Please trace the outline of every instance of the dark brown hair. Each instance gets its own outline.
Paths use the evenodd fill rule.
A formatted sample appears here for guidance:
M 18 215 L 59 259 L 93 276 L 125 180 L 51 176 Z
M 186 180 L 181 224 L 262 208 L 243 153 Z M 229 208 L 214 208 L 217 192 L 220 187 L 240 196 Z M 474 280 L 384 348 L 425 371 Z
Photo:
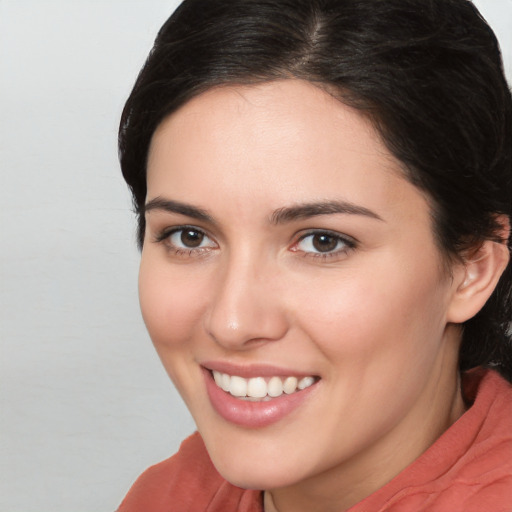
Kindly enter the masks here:
M 486 239 L 501 241 L 511 250 L 511 240 L 500 240 L 497 215 L 512 216 L 512 103 L 496 38 L 473 4 L 467 0 L 185 0 L 162 27 L 123 111 L 119 134 L 119 150 L 122 172 L 132 192 L 139 223 L 138 240 L 143 245 L 145 224 L 143 209 L 146 196 L 146 160 L 153 133 L 162 121 L 191 98 L 210 88 L 227 84 L 248 84 L 286 78 L 304 79 L 326 88 L 341 100 L 370 118 L 389 149 L 404 165 L 407 178 L 430 197 L 436 237 L 443 254 L 453 258 Z M 509 264 L 490 300 L 476 316 L 465 323 L 460 358 L 461 370 L 480 365 L 495 367 L 512 380 L 512 264 Z

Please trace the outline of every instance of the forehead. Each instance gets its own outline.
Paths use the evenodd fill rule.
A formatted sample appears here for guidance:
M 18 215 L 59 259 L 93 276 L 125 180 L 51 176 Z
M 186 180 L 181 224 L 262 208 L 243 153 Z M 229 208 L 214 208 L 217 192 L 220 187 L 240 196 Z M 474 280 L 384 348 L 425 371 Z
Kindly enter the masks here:
M 325 170 L 346 171 L 363 163 L 373 167 L 377 164 L 380 170 L 397 172 L 401 165 L 393 158 L 368 120 L 327 93 L 307 82 L 296 80 L 287 80 L 267 83 L 255 86 L 231 86 L 212 89 L 192 99 L 160 124 L 153 137 L 148 158 L 148 169 L 149 175 L 165 161 L 168 170 L 181 169 L 183 174 L 190 169 L 191 163 L 195 169 L 206 168 L 213 172 L 216 165 L 230 164 L 223 171 L 232 173 L 233 177 L 257 173 L 262 177 L 266 173 L 283 174 L 286 167 L 294 166 L 298 172 L 309 166 L 317 171 L 320 166 Z M 342 157 L 337 165 L 333 166 L 332 157 Z
M 272 137 L 276 144 L 280 141 L 289 141 L 292 136 L 317 134 L 316 143 L 322 138 L 328 143 L 330 136 L 342 135 L 336 142 L 341 144 L 344 138 L 355 150 L 373 151 L 379 146 L 383 153 L 388 154 L 379 136 L 369 121 L 353 108 L 349 107 L 324 90 L 306 81 L 292 79 L 267 82 L 257 85 L 241 86 L 231 85 L 213 88 L 191 99 L 163 121 L 155 131 L 150 149 L 150 154 L 163 131 L 167 132 L 166 136 L 177 135 L 180 131 L 192 128 L 196 137 L 203 137 L 211 142 L 222 142 L 221 135 L 227 134 L 226 125 L 236 126 L 241 136 L 251 132 L 257 132 L 258 136 L 267 134 Z
M 204 207 L 211 205 L 227 211 L 229 201 L 230 213 L 250 216 L 294 203 L 328 200 L 345 200 L 373 210 L 380 208 L 400 209 L 406 206 L 404 198 L 420 204 L 426 209 L 422 194 L 405 179 L 401 164 L 391 155 L 368 119 L 321 89 L 307 82 L 296 80 L 284 80 L 253 86 L 232 86 L 213 89 L 192 99 L 164 121 L 154 133 L 148 160 L 148 199 L 164 195 Z M 215 205 L 212 195 L 223 199 Z

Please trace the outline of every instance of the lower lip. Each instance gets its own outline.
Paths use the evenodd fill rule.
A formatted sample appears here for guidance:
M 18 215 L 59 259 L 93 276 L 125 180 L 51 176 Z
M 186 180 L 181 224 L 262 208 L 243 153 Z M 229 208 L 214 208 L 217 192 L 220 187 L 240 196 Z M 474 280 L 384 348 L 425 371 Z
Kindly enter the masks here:
M 295 392 L 289 395 L 284 394 L 268 401 L 260 401 L 256 402 L 239 399 L 234 397 L 217 386 L 210 371 L 203 368 L 207 391 L 211 403 L 214 409 L 221 417 L 230 422 L 237 425 L 248 428 L 260 428 L 270 425 L 279 421 L 302 405 L 312 391 L 316 388 L 316 383 L 303 390 Z

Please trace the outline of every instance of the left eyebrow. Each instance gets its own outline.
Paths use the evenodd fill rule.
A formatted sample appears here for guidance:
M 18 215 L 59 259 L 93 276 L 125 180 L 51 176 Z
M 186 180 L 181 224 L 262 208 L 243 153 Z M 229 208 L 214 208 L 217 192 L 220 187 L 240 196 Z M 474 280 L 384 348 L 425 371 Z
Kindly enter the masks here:
M 320 201 L 322 202 L 309 203 L 280 208 L 271 215 L 270 219 L 273 224 L 280 224 L 311 217 L 323 215 L 336 214 L 360 215 L 374 219 L 384 221 L 377 213 L 364 207 L 345 201 Z

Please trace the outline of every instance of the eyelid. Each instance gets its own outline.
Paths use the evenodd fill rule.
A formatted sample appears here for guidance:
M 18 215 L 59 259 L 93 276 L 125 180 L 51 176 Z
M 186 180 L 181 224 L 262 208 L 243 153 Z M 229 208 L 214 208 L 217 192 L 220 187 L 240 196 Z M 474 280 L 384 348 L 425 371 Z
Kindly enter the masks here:
M 327 229 L 311 229 L 304 232 L 297 237 L 290 249 L 294 252 L 302 252 L 306 256 L 317 258 L 326 258 L 340 256 L 344 255 L 357 247 L 358 241 L 354 238 L 348 235 Z M 326 235 L 335 239 L 345 245 L 341 249 L 337 249 L 327 252 L 303 251 L 297 247 L 300 242 L 311 236 L 315 236 L 316 235 Z
M 295 235 L 295 240 L 289 248 L 293 252 L 301 253 L 305 257 L 326 259 L 330 258 L 343 257 L 349 252 L 357 247 L 358 241 L 349 235 L 328 229 L 315 228 L 300 232 Z M 154 235 L 154 243 L 164 243 L 168 251 L 174 252 L 178 255 L 198 256 L 208 252 L 213 249 L 218 248 L 218 244 L 214 237 L 209 234 L 207 230 L 191 224 L 185 224 L 170 226 L 164 228 Z M 326 235 L 335 239 L 337 244 L 341 243 L 342 247 L 331 251 L 309 251 L 300 249 L 298 245 L 307 238 L 317 235 Z M 212 243 L 205 247 L 181 247 L 170 242 L 170 238 L 175 234 L 188 229 L 205 235 L 203 236 Z
M 170 250 L 181 251 L 187 251 L 191 253 L 198 253 L 207 251 L 218 246 L 218 245 L 214 238 L 204 229 L 194 225 L 187 224 L 183 225 L 178 225 L 164 228 L 155 235 L 153 241 L 156 243 L 164 243 Z M 173 245 L 170 241 L 171 236 L 182 231 L 186 231 L 187 230 L 191 230 L 202 234 L 206 238 L 212 242 L 212 245 L 205 247 L 180 247 Z
M 155 242 L 160 242 L 167 238 L 171 235 L 177 232 L 187 230 L 187 229 L 192 230 L 199 232 L 203 234 L 209 238 L 211 238 L 209 234 L 203 229 L 197 226 L 189 224 L 184 224 L 180 225 L 169 226 L 161 229 L 156 233 L 155 232 L 154 238 Z
M 303 240 L 305 238 L 309 236 L 316 235 L 323 235 L 323 234 L 339 239 L 344 242 L 350 245 L 357 245 L 358 241 L 353 237 L 343 233 L 329 229 L 315 228 L 305 230 L 299 233 L 297 237 L 297 241 Z

